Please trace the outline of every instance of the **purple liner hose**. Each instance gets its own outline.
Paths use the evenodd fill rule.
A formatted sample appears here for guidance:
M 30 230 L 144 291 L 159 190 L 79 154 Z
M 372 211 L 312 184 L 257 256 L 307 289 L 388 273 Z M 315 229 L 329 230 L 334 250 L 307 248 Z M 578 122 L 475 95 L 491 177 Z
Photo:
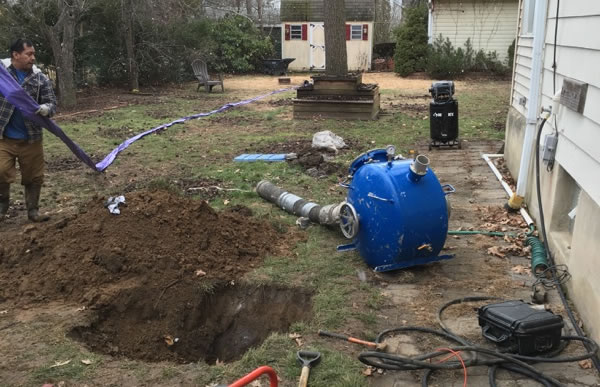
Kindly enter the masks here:
M 150 134 L 170 127 L 176 124 L 180 124 L 192 119 L 196 119 L 223 112 L 232 108 L 248 104 L 272 95 L 296 89 L 297 87 L 286 88 L 277 90 L 245 100 L 225 104 L 219 108 L 208 112 L 195 114 L 181 118 L 165 124 L 163 124 L 136 135 L 124 141 L 114 149 L 101 161 L 96 163 L 72 140 L 63 131 L 53 120 L 35 114 L 39 106 L 24 90 L 14 79 L 9 73 L 4 66 L 0 65 L 0 93 L 12 104 L 19 109 L 26 118 L 38 125 L 47 129 L 53 134 L 61 139 L 73 153 L 77 157 L 88 166 L 96 171 L 101 172 L 108 168 L 116 158 L 118 154 L 127 148 L 136 141 Z

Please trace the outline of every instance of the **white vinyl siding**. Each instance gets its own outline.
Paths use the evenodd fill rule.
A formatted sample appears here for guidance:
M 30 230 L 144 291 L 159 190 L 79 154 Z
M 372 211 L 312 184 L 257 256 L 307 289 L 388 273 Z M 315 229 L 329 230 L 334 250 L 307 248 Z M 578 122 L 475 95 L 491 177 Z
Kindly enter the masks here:
M 567 283 L 569 291 L 586 327 L 586 334 L 598 341 L 600 337 L 600 272 L 598 261 L 600 222 L 600 146 L 600 72 L 597 67 L 600 62 L 600 41 L 596 30 L 600 23 L 600 0 L 577 0 L 561 1 L 558 18 L 556 14 L 558 0 L 548 0 L 548 12 L 545 16 L 545 42 L 543 57 L 540 103 L 536 108 L 552 106 L 552 96 L 561 91 L 565 78 L 588 84 L 585 105 L 582 114 L 560 104 L 555 116 L 546 122 L 544 133 L 559 132 L 554 169 L 550 173 L 543 168 L 541 175 L 542 195 L 547 213 L 548 239 L 558 263 L 567 263 L 573 279 Z M 532 36 L 522 30 L 526 27 L 521 22 L 516 51 L 516 65 L 514 70 L 511 105 L 522 117 L 512 111 L 508 114 L 515 124 L 507 128 L 507 149 L 513 149 L 506 153 L 508 163 L 518 167 L 522 144 L 518 142 L 524 131 L 523 122 L 528 111 L 518 104 L 519 97 L 528 95 L 531 72 Z M 566 241 L 559 227 L 574 201 L 562 202 L 562 192 L 570 186 L 576 190 L 571 199 L 578 199 L 577 212 L 571 239 Z M 535 180 L 531 171 L 528 186 L 528 204 L 536 218 Z M 559 27 L 555 44 L 555 26 Z M 556 72 L 553 66 L 556 50 Z M 524 11 L 521 7 L 520 18 L 524 18 Z M 521 0 L 522 7 L 529 0 Z
M 584 111 L 580 114 L 561 105 L 557 122 L 560 135 L 556 159 L 598 205 L 600 205 L 600 181 L 597 177 L 600 166 L 600 111 L 600 72 L 597 67 L 600 62 L 600 40 L 596 34 L 592 32 L 600 23 L 600 0 L 582 0 L 573 2 L 561 1 L 560 8 L 556 49 L 556 92 L 560 92 L 565 77 L 589 84 Z M 546 30 L 541 102 L 542 106 L 549 106 L 555 93 L 553 82 L 554 33 L 555 29 L 557 0 L 549 0 Z M 554 128 L 554 120 L 549 124 Z
M 518 0 L 502 0 L 491 2 L 483 2 L 475 0 L 435 0 L 434 4 L 432 33 L 434 41 L 440 34 L 445 38 L 449 38 L 455 47 L 463 47 L 469 37 L 475 50 L 496 51 L 500 60 L 504 61 L 507 57 L 507 49 L 516 37 L 518 14 Z
M 532 35 L 525 33 L 523 23 L 524 23 L 525 3 L 526 0 L 522 0 L 519 7 L 517 40 L 515 50 L 515 59 L 513 77 L 513 81 L 511 97 L 511 105 L 526 117 L 528 102 L 530 82 L 532 63 L 533 41 Z M 525 99 L 525 105 L 519 103 Z

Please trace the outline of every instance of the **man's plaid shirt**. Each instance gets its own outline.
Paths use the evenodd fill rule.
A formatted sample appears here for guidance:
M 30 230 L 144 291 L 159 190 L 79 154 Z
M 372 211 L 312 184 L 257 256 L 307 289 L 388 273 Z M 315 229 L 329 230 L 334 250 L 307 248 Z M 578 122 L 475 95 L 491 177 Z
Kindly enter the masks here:
M 57 101 L 50 81 L 43 73 L 30 71 L 21 86 L 38 104 L 48 104 L 50 107 L 50 117 L 56 112 Z M 15 107 L 11 104 L 0 93 L 0 140 L 4 135 L 4 131 L 14 111 Z M 30 143 L 42 140 L 42 127 L 36 125 L 25 118 L 25 125 L 27 129 L 28 139 Z M 11 65 L 7 69 L 12 76 L 17 80 L 16 72 L 15 68 Z

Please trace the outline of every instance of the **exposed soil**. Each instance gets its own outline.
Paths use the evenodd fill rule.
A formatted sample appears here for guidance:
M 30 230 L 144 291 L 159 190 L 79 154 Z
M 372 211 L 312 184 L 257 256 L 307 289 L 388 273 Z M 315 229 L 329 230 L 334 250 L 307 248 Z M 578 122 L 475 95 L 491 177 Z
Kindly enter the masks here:
M 20 305 L 33 301 L 68 300 L 95 306 L 110 303 L 112 297 L 123 288 L 139 285 L 159 289 L 176 279 L 192 283 L 195 281 L 204 286 L 214 280 L 236 280 L 261 262 L 266 254 L 285 254 L 289 247 L 297 242 L 299 234 L 292 232 L 282 233 L 270 223 L 252 217 L 249 209 L 236 207 L 218 213 L 205 202 L 180 197 L 167 191 L 143 192 L 128 194 L 120 215 L 111 215 L 103 205 L 105 199 L 97 197 L 93 199 L 78 214 L 46 224 L 32 224 L 2 232 L 3 243 L 0 247 L 0 302 L 9 302 Z
M 272 331 L 286 332 L 293 322 L 310 319 L 312 294 L 302 289 L 263 286 L 255 287 L 237 285 L 233 282 L 225 282 L 210 290 L 202 289 L 196 280 L 177 283 L 167 289 L 145 287 L 122 291 L 114 303 L 99 311 L 97 320 L 89 326 L 78 326 L 71 331 L 71 336 L 86 343 L 92 350 L 115 356 L 122 356 L 149 361 L 197 362 L 203 360 L 210 364 L 237 360 L 250 348 L 260 345 Z
M 119 128 L 107 127 L 98 127 L 97 131 L 99 135 L 106 138 L 117 139 L 121 140 L 131 136 L 135 134 L 134 130 L 126 126 L 123 126 Z
M 52 158 L 46 161 L 46 168 L 48 172 L 54 172 L 71 170 L 78 169 L 83 169 L 85 166 L 80 160 L 73 156 L 69 157 L 59 158 Z
M 335 159 L 336 153 L 330 150 L 313 148 L 311 139 L 301 138 L 303 139 L 293 139 L 285 142 L 273 143 L 262 146 L 251 144 L 251 146 L 244 149 L 245 153 L 294 153 L 298 156 L 297 159 L 290 160 L 289 163 L 293 165 L 298 165 L 310 175 L 314 177 L 318 177 L 335 174 L 343 178 L 347 173 L 347 165 L 340 164 L 333 161 Z M 338 151 L 342 153 L 350 151 L 356 152 L 366 149 L 360 146 L 358 141 L 351 139 L 343 139 L 347 147 Z

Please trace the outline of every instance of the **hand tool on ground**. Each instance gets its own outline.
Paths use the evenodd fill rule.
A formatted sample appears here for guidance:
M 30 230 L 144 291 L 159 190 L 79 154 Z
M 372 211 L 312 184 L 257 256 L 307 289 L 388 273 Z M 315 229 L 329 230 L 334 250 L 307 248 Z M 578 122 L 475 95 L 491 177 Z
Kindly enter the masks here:
M 256 380 L 265 374 L 269 376 L 269 387 L 278 387 L 278 382 L 277 375 L 274 369 L 268 366 L 261 366 L 237 381 L 227 386 L 225 385 L 220 385 L 216 387 L 241 387 L 249 385 L 252 382 Z
M 383 351 L 387 348 L 387 343 L 384 342 L 380 343 L 373 342 L 361 340 L 357 338 L 351 337 L 343 334 L 328 332 L 329 331 L 319 330 L 318 333 L 321 336 L 336 338 L 348 341 L 354 343 L 364 345 L 373 349 Z
M 298 386 L 301 387 L 306 387 L 308 384 L 308 380 L 311 367 L 316 366 L 320 361 L 321 354 L 319 352 L 307 351 L 297 351 L 297 359 L 302 366 L 301 377 Z

